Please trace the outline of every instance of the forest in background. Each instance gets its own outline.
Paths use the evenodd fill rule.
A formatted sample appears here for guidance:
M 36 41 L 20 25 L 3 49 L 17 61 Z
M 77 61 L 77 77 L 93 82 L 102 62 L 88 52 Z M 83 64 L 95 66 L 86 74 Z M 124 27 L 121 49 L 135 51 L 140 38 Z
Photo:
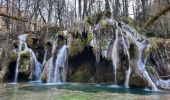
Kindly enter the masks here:
M 149 37 L 153 37 L 154 36 L 164 38 L 169 38 L 170 34 L 170 13 L 168 12 L 170 9 L 170 0 L 0 0 L 0 33 L 2 41 L 7 40 L 7 44 L 10 44 L 10 38 L 16 37 L 20 34 L 32 32 L 36 33 L 37 32 L 43 32 L 44 36 L 46 36 L 49 34 L 56 33 L 59 31 L 65 30 L 72 25 L 77 22 L 83 20 L 88 20 L 89 16 L 96 16 L 96 19 L 99 19 L 98 14 L 100 17 L 100 12 L 107 11 L 111 12 L 111 17 L 120 22 L 122 21 L 136 28 L 140 33 Z

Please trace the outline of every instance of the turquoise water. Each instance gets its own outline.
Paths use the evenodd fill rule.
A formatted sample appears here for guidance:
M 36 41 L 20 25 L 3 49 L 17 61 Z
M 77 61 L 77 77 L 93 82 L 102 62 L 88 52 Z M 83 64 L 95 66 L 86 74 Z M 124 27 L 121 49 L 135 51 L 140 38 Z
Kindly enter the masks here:
M 128 89 L 124 88 L 125 87 L 111 85 L 107 84 L 86 84 L 76 83 L 56 84 L 51 84 L 33 83 L 21 83 L 17 84 L 1 84 L 0 87 L 0 100 L 170 100 L 170 92 L 166 91 L 151 91 L 147 89 L 132 88 Z

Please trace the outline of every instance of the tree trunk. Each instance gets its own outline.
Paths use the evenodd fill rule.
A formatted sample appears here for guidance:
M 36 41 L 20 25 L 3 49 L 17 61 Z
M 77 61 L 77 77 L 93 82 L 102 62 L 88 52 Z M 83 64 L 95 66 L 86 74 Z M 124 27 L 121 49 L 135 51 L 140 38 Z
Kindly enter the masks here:
M 159 17 L 167 13 L 170 9 L 170 5 L 168 6 L 159 12 L 155 14 L 152 18 L 147 21 L 144 26 L 145 31 L 156 21 Z

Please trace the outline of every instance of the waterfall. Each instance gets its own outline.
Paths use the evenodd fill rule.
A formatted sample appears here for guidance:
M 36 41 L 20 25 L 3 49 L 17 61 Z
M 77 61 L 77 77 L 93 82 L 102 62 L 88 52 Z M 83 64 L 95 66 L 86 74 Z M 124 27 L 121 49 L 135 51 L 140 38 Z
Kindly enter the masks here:
M 117 84 L 117 71 L 116 71 L 119 66 L 120 57 L 119 56 L 119 47 L 122 43 L 123 47 L 124 53 L 127 57 L 129 63 L 130 63 L 130 53 L 129 55 L 130 42 L 134 43 L 137 47 L 138 48 L 138 52 L 137 65 L 136 67 L 140 70 L 141 73 L 143 73 L 143 76 L 148 83 L 152 88 L 153 90 L 157 90 L 157 88 L 149 76 L 147 70 L 146 72 L 145 66 L 146 58 L 144 63 L 142 60 L 142 57 L 144 49 L 149 45 L 143 42 L 145 42 L 144 37 L 141 36 L 135 29 L 130 26 L 123 23 L 118 23 L 117 21 L 107 18 L 106 17 L 105 22 L 114 27 L 115 28 L 116 25 L 115 36 L 116 34 L 115 39 L 112 50 L 112 61 L 113 65 L 114 73 L 115 84 Z M 129 65 L 128 63 L 127 68 L 128 68 L 125 73 L 126 74 L 124 86 L 127 88 L 129 88 L 129 80 L 132 70 L 130 64 Z M 94 36 L 94 38 L 91 43 L 91 44 L 95 49 L 97 45 L 94 43 L 97 43 Z M 99 30 L 103 27 L 99 24 L 97 24 L 95 28 L 95 30 Z M 105 55 L 106 51 L 102 51 L 102 55 L 107 56 Z M 124 31 L 127 34 L 123 34 Z
M 119 31 L 120 30 L 116 29 L 116 36 L 115 41 L 113 45 L 112 54 L 112 62 L 114 67 L 113 70 L 114 68 L 114 73 L 115 83 L 117 86 L 117 70 L 116 72 L 118 65 L 119 61 L 118 63 L 119 59 L 118 50 L 117 50 L 119 39 L 118 35 Z
M 16 83 L 18 79 L 18 74 L 19 70 L 18 67 L 19 69 L 20 57 L 22 49 L 22 46 L 26 39 L 27 34 L 22 34 L 24 35 L 20 35 L 19 38 L 19 43 L 18 56 L 16 66 L 14 79 L 14 83 Z
M 149 76 L 147 71 L 146 70 L 144 62 L 142 60 L 143 51 L 145 47 L 147 47 L 148 44 L 143 44 L 145 43 L 139 41 L 142 41 L 142 38 L 138 32 L 133 28 L 128 25 L 123 24 L 122 28 L 124 32 L 126 32 L 128 38 L 132 40 L 133 44 L 134 42 L 138 48 L 138 56 L 139 54 L 138 59 L 137 66 L 142 73 L 143 73 L 143 77 L 147 80 L 148 84 L 150 85 L 153 90 L 157 90 L 157 88 L 153 81 L 151 80 L 150 76 Z M 143 41 L 145 42 L 144 39 Z
M 139 54 L 138 62 L 138 66 L 143 73 L 144 78 L 146 79 L 148 83 L 152 88 L 153 90 L 157 90 L 157 88 L 153 81 L 151 79 L 147 71 L 146 71 L 144 62 L 142 62 L 142 58 L 143 50 L 145 46 L 141 43 L 137 43 Z
M 125 40 L 125 39 L 121 29 L 120 30 L 120 31 L 122 38 L 124 50 L 127 55 L 128 59 L 128 62 L 130 62 L 130 56 L 128 48 L 129 46 L 129 42 L 127 38 L 126 40 L 127 40 L 125 44 Z M 129 80 L 131 72 L 131 68 L 128 63 L 128 70 L 126 72 L 126 77 L 124 86 L 127 88 L 129 88 Z M 127 43 L 127 44 L 126 45 L 126 43 Z
M 46 65 L 48 66 L 48 73 L 47 77 L 48 75 L 47 83 L 55 83 L 64 82 L 66 81 L 67 67 L 67 46 L 65 45 L 63 45 L 61 49 L 59 51 L 56 58 L 55 59 L 55 55 L 57 44 L 57 40 L 58 39 L 54 40 L 52 49 L 51 54 L 51 58 L 47 61 Z
M 55 64 L 54 77 L 53 81 L 54 83 L 61 82 L 65 82 L 66 80 L 67 66 L 66 65 L 67 61 L 66 63 L 67 59 L 67 47 L 68 46 L 64 45 L 59 52 L 59 55 L 58 53 L 57 58 Z M 60 72 L 64 71 L 63 72 L 63 73 Z
M 47 82 L 50 83 L 54 80 L 52 80 L 53 78 L 51 77 L 53 77 L 52 73 L 53 75 L 54 62 L 53 64 L 54 58 L 54 54 L 56 50 L 57 44 L 57 39 L 54 39 L 53 41 L 53 45 L 51 53 L 51 58 L 49 60 L 47 64 L 48 64 L 48 78 Z
M 36 81 L 40 79 L 41 71 L 41 63 L 39 62 L 38 61 L 35 55 L 35 54 L 31 48 L 28 48 L 28 47 L 25 41 L 26 41 L 26 38 L 27 34 L 22 34 L 24 35 L 20 35 L 19 38 L 19 45 L 18 56 L 16 66 L 15 75 L 14 82 L 17 82 L 18 81 L 18 77 L 20 62 L 20 58 L 22 53 L 25 52 L 29 52 L 31 55 L 30 61 L 33 61 L 34 65 L 35 66 L 31 66 L 34 67 L 33 74 L 34 78 L 35 77 L 34 81 L 35 79 Z M 23 50 L 23 46 L 24 44 L 24 48 Z
M 31 54 L 31 59 L 33 59 L 34 63 L 34 69 L 33 74 L 35 78 L 34 79 L 34 80 L 39 81 L 40 79 L 41 74 L 42 70 L 41 72 L 42 67 L 41 69 L 42 64 L 41 66 L 41 64 L 37 59 L 35 55 L 35 54 L 32 49 L 28 48 L 26 44 L 26 51 L 29 51 Z

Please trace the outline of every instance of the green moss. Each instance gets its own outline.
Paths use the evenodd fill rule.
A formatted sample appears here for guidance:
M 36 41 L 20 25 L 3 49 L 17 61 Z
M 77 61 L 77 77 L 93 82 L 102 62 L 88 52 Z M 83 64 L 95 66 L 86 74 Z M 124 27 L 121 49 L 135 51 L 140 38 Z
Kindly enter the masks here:
M 103 13 L 101 12 L 99 12 L 95 14 L 91 16 L 90 15 L 87 19 L 87 21 L 90 25 L 94 25 L 98 23 L 101 19 L 103 15 Z
M 61 35 L 62 37 L 64 33 L 63 32 L 63 31 L 58 31 L 57 34 L 59 37 Z
M 88 36 L 86 44 L 87 42 L 87 45 L 89 45 L 93 38 L 93 33 L 89 33 Z
M 19 46 L 19 40 L 17 39 L 13 41 L 13 45 L 15 46 Z
M 28 59 L 22 59 L 21 66 L 20 67 L 20 71 L 23 72 L 29 72 L 29 68 L 30 64 L 29 66 L 30 63 Z
M 73 77 L 70 78 L 71 81 L 76 82 L 80 82 L 83 78 L 83 74 L 81 73 L 77 74 L 79 75 L 75 74 L 71 76 Z
M 30 53 L 29 52 L 25 52 L 21 54 L 21 58 L 24 58 L 29 59 L 30 57 Z
M 72 56 L 76 55 L 80 53 L 84 50 L 85 44 L 86 43 L 85 40 L 77 39 L 75 40 L 74 40 L 69 49 L 69 55 Z
M 96 24 L 104 17 L 110 18 L 111 16 L 111 12 L 107 10 L 103 11 L 101 11 L 96 13 L 92 15 L 87 18 L 87 22 L 91 25 L 95 25 Z
M 11 52 L 10 53 L 10 60 L 12 61 L 16 61 L 18 57 L 18 53 L 17 53 L 13 51 Z
M 20 71 L 23 72 L 28 72 L 29 71 L 30 61 L 30 53 L 28 52 L 23 53 L 21 54 L 20 65 Z
M 138 52 L 138 48 L 135 44 L 131 44 L 130 47 L 130 58 L 133 59 L 138 59 L 138 55 L 139 57 Z
M 150 65 L 149 65 L 145 67 L 147 68 L 146 69 L 148 73 L 151 77 L 155 77 L 156 79 L 160 79 L 160 78 L 156 70 Z
M 99 45 L 101 48 L 105 48 L 107 44 L 107 41 L 103 40 L 99 40 Z

